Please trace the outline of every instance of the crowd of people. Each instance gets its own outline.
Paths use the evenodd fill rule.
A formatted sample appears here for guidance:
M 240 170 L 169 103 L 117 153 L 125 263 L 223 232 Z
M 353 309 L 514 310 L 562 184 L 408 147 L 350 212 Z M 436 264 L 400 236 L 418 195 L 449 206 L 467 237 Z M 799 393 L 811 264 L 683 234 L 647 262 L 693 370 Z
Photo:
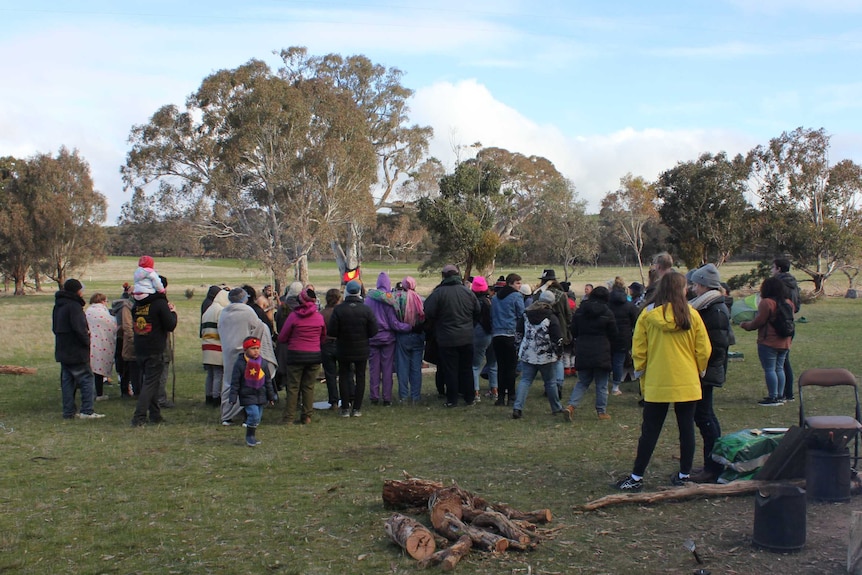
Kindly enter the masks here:
M 615 484 L 621 491 L 641 490 L 645 471 L 672 403 L 680 437 L 680 468 L 670 483 L 715 481 L 722 469 L 708 456 L 722 431 L 713 406 L 713 391 L 725 382 L 729 347 L 734 343 L 729 289 L 712 263 L 680 275 L 667 252 L 654 256 L 647 286 L 618 277 L 604 285 L 587 285 L 579 302 L 568 282 L 558 280 L 554 269 L 544 269 L 534 290 L 516 272 L 501 277 L 492 285 L 483 277 L 463 278 L 457 265 L 443 266 L 440 282 L 425 299 L 416 292 L 416 279 L 408 275 L 396 283 L 383 271 L 369 290 L 357 278 L 326 292 L 322 303 L 314 287 L 293 281 L 279 298 L 268 285 L 258 294 L 254 287 L 211 286 L 201 307 L 200 331 L 205 402 L 217 409 L 222 426 L 244 425 L 249 447 L 260 445 L 256 432 L 265 407 L 281 402 L 281 424 L 309 425 L 314 418 L 316 382 L 325 381 L 328 407 L 342 417 L 361 417 L 364 400 L 381 407 L 422 401 L 422 364 L 436 365 L 435 387 L 443 407 L 471 406 L 482 400 L 481 379 L 488 379 L 487 397 L 497 406 L 512 407 L 512 419 L 524 418 L 529 390 L 537 374 L 541 375 L 550 412 L 572 421 L 591 386 L 595 389 L 595 410 L 598 421 L 610 420 L 609 397 L 622 394 L 621 385 L 627 378 L 639 382 L 643 419 L 633 471 Z M 56 338 L 56 360 L 60 363 L 64 418 L 98 419 L 93 402 L 106 398 L 104 389 L 115 366 L 121 395 L 136 398 L 132 426 L 163 423 L 161 409 L 173 406 L 166 392 L 167 373 L 172 359 L 172 334 L 177 324 L 176 309 L 167 296 L 168 279 L 156 273 L 151 256 L 142 256 L 132 285 L 124 284 L 123 296 L 108 307 L 106 295 L 95 292 L 85 313 L 82 283 L 70 278 L 56 294 L 52 325 Z M 739 327 L 758 331 L 757 345 L 769 395 L 758 403 L 771 407 L 793 399 L 789 351 L 793 337 L 777 333 L 774 321 L 781 301 L 799 311 L 799 291 L 786 259 L 775 259 L 772 277 L 763 282 L 757 316 Z M 703 438 L 704 467 L 693 469 L 696 427 Z M 565 376 L 578 375 L 565 406 L 562 399 Z M 80 411 L 74 403 L 77 389 L 82 397 Z

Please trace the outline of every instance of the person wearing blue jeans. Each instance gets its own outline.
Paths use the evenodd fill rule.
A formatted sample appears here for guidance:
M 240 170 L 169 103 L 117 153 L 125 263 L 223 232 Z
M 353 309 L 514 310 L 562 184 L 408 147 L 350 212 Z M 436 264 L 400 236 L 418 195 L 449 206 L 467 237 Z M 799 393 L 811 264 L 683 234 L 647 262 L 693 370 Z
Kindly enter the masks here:
M 522 416 L 529 390 L 537 372 L 541 373 L 544 383 L 546 395 L 553 415 L 562 411 L 558 393 L 557 368 L 562 352 L 562 335 L 559 321 L 551 308 L 555 297 L 551 291 L 544 291 L 538 301 L 528 306 L 524 314 L 518 321 L 516 329 L 522 336 L 518 357 L 521 361 L 522 369 L 521 378 L 518 384 L 513 409 L 513 418 L 519 420 Z
M 83 309 L 85 304 L 82 296 L 84 287 L 82 283 L 76 279 L 70 278 L 64 283 L 63 288 L 55 293 L 55 303 L 52 313 L 52 330 L 55 335 L 55 360 L 60 363 L 61 371 L 62 415 L 65 420 L 77 417 L 84 419 L 97 419 L 105 416 L 93 412 L 95 392 L 94 376 L 90 366 L 90 336 L 87 320 Z M 81 410 L 78 414 L 75 402 L 75 391 L 81 388 Z
M 398 382 L 398 396 L 401 401 L 409 400 L 415 403 L 421 400 L 422 370 L 422 364 L 425 345 L 425 333 L 406 332 L 408 333 L 396 333 L 396 370 Z
M 607 413 L 608 381 L 611 370 L 611 343 L 618 335 L 616 320 L 608 305 L 610 291 L 602 285 L 593 289 L 588 300 L 577 309 L 572 321 L 572 335 L 577 342 L 576 365 L 578 379 L 565 410 L 567 419 L 573 422 L 575 409 L 594 380 L 596 385 L 595 409 L 599 420 L 609 420 L 611 416 Z
M 747 331 L 757 330 L 757 346 L 758 354 L 764 373 L 768 395 L 758 402 L 760 406 L 772 406 L 783 405 L 785 392 L 785 362 L 791 345 L 792 337 L 779 336 L 772 324 L 776 314 L 778 300 L 783 300 L 792 305 L 792 301 L 788 295 L 786 286 L 782 280 L 775 275 L 764 280 L 760 289 L 760 299 L 755 317 L 751 321 L 741 322 L 740 327 Z
M 492 395 L 497 392 L 498 384 L 498 369 L 495 351 L 492 345 L 491 298 L 488 289 L 487 282 L 484 277 L 476 276 L 471 283 L 471 290 L 480 303 L 480 317 L 473 329 L 473 357 L 472 366 L 475 401 L 480 401 L 480 375 L 485 364 L 487 364 L 487 374 Z
M 774 348 L 764 344 L 758 343 L 757 348 L 759 360 L 764 371 L 765 378 L 768 394 L 760 403 L 766 406 L 765 400 L 770 400 L 771 404 L 779 402 L 784 397 L 785 379 L 785 375 L 784 364 L 788 350 Z

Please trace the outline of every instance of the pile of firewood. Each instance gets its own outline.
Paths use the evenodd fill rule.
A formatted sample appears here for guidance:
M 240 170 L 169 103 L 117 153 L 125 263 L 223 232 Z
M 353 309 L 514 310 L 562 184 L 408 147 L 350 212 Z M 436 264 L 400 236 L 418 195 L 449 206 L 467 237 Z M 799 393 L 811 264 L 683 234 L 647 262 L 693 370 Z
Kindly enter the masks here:
M 414 478 L 402 480 L 385 480 L 383 488 L 383 502 L 389 508 L 410 509 L 414 513 L 428 512 L 434 531 L 443 537 L 440 542 L 454 542 L 444 549 L 437 551 L 437 537 L 422 523 L 404 514 L 395 513 L 386 521 L 385 530 L 390 539 L 400 546 L 424 568 L 439 564 L 445 572 L 453 570 L 460 559 L 473 548 L 498 553 L 508 550 L 531 551 L 541 540 L 550 537 L 551 530 L 538 529 L 536 523 L 549 523 L 552 518 L 550 510 L 544 509 L 528 512 L 519 511 L 504 504 L 494 504 L 455 485 L 446 488 L 442 483 Z

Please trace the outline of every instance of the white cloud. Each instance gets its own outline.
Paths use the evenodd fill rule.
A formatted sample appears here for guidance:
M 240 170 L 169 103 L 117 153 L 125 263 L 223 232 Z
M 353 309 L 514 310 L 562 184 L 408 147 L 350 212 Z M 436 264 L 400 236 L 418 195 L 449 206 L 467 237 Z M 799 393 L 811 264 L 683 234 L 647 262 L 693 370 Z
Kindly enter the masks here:
M 561 173 L 574 182 L 580 198 L 586 200 L 589 212 L 597 212 L 603 195 L 618 188 L 619 180 L 628 172 L 652 181 L 664 170 L 674 167 L 677 162 L 693 160 L 705 152 L 745 153 L 757 144 L 750 137 L 727 131 L 684 130 L 672 131 L 654 129 L 636 130 L 629 128 L 607 134 L 578 135 L 561 133 L 555 126 L 538 124 L 497 100 L 485 87 L 473 79 L 454 83 L 442 82 L 417 90 L 411 105 L 413 121 L 435 127 L 435 137 L 431 145 L 431 153 L 451 169 L 456 161 L 455 146 L 469 146 L 478 141 L 485 147 L 495 146 L 529 155 L 544 156 L 553 162 Z M 469 151 L 461 157 L 469 157 Z

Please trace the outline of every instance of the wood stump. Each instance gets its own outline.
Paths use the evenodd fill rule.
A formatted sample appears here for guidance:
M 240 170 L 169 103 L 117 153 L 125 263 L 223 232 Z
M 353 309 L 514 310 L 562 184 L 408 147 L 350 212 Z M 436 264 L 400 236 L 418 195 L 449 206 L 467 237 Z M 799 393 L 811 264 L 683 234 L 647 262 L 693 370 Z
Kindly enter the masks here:
M 418 479 L 408 479 L 406 480 L 385 480 L 382 493 L 384 504 L 389 507 L 396 508 L 425 507 L 432 493 L 436 491 L 444 488 L 443 483 Z
M 435 553 L 436 545 L 433 534 L 425 526 L 411 518 L 401 514 L 396 513 L 385 522 L 385 531 L 389 538 L 403 548 L 413 559 L 424 560 Z

